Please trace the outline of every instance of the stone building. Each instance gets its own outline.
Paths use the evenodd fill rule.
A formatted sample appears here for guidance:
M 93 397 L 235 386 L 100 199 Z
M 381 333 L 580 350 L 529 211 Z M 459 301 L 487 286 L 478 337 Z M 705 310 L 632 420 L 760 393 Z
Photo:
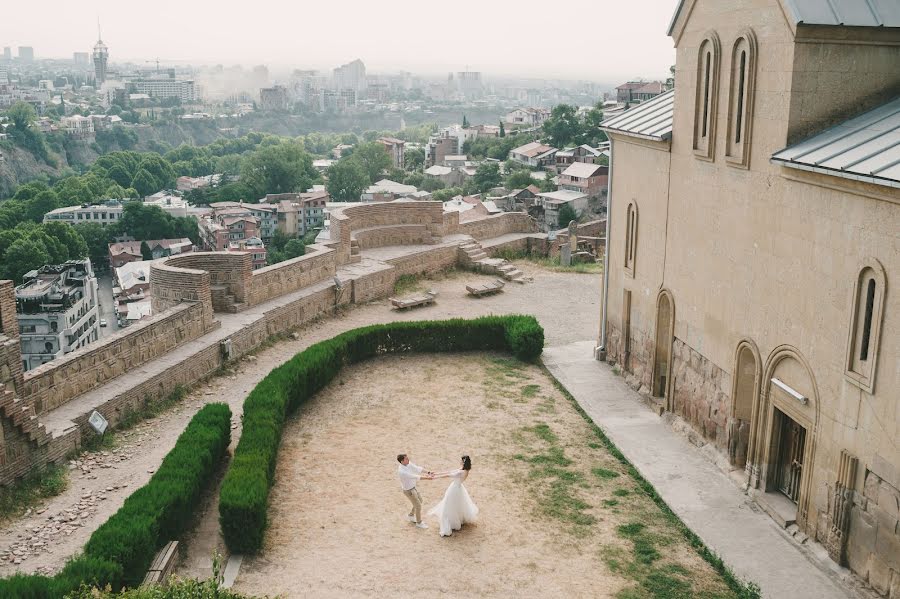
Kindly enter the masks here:
M 833 559 L 850 568 L 882 595 L 900 596 L 900 368 L 900 244 L 900 5 L 889 0 L 860 3 L 838 0 L 681 0 L 668 32 L 677 46 L 676 87 L 602 124 L 612 142 L 607 267 L 599 355 L 622 366 L 629 383 L 687 422 L 727 459 L 759 504 L 802 542 L 808 536 L 824 544 Z

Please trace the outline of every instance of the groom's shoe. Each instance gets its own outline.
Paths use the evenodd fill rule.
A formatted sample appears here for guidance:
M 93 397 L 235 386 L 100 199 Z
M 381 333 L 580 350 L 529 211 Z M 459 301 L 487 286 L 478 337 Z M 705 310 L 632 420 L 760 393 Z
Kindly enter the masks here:
M 409 521 L 415 523 L 416 521 L 415 516 L 409 515 L 407 517 Z
M 416 527 L 421 529 L 425 529 L 429 528 L 427 524 L 423 522 L 418 522 L 417 524 L 416 522 Z

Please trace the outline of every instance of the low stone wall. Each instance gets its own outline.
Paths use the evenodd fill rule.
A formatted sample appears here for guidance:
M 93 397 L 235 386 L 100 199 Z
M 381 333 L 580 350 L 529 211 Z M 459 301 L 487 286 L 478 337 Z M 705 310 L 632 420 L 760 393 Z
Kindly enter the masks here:
M 450 269 L 456 264 L 458 256 L 458 245 L 448 245 L 434 248 L 426 251 L 387 260 L 388 263 L 395 267 L 397 278 L 404 275 L 429 275 Z
M 247 305 L 253 306 L 299 290 L 316 282 L 333 277 L 336 271 L 336 250 L 322 245 L 309 245 L 307 249 L 307 253 L 302 256 L 260 269 L 252 272 L 247 297 Z
M 207 318 L 207 307 L 198 302 L 181 304 L 163 313 L 141 321 L 122 331 L 25 373 L 23 389 L 18 395 L 40 415 L 100 386 L 113 379 L 151 360 L 161 357 L 182 344 L 199 337 L 221 325 Z
M 507 212 L 458 224 L 457 233 L 466 234 L 478 240 L 497 237 L 510 233 L 522 233 L 537 232 L 536 222 L 527 214 L 523 212 Z
M 150 275 L 150 286 L 151 306 L 153 314 L 161 314 L 186 302 L 195 302 L 203 306 L 207 311 L 210 319 L 213 311 L 213 307 L 209 273 L 203 270 L 176 266 L 161 262 L 151 264 Z
M 673 344 L 672 375 L 674 376 L 673 395 L 674 411 L 686 421 L 708 441 L 714 444 L 717 450 L 723 453 L 727 452 L 727 436 L 732 376 L 676 337 Z M 649 372 L 649 361 L 646 368 Z
M 445 234 L 442 202 L 423 201 L 425 202 L 385 202 L 367 203 L 336 209 L 330 216 L 330 242 L 338 251 L 337 264 L 347 264 L 350 260 L 350 249 L 353 232 L 358 230 L 401 225 L 424 225 L 435 239 Z
M 36 445 L 14 427 L 9 419 L 3 417 L 0 421 L 0 451 L 0 485 L 7 485 L 31 472 L 36 468 L 60 461 L 80 446 L 80 433 L 76 430 L 72 430 L 60 437 L 52 439 L 49 443 L 42 445 Z
M 379 227 L 354 231 L 353 237 L 357 242 L 361 250 L 380 247 L 403 245 L 432 244 L 434 240 L 426 225 L 395 225 L 386 227 Z
M 251 278 L 252 270 L 252 255 L 247 252 L 237 252 L 221 251 L 219 252 L 195 252 L 174 256 L 162 263 L 167 267 L 175 267 L 198 270 L 208 273 L 210 286 L 225 287 L 227 294 L 233 296 L 235 303 L 243 303 L 247 301 L 247 292 Z M 151 274 L 151 285 L 153 278 Z

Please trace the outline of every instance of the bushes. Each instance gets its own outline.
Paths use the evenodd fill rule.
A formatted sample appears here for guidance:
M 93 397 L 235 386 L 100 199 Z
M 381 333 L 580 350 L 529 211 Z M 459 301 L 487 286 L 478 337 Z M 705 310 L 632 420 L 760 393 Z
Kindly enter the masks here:
M 324 388 L 345 365 L 354 364 L 379 355 L 408 352 L 451 352 L 483 350 L 509 351 L 522 360 L 534 360 L 540 355 L 543 345 L 543 331 L 535 318 L 528 316 L 492 316 L 469 320 L 458 319 L 442 321 L 404 322 L 370 326 L 349 331 L 330 339 L 311 346 L 274 370 L 251 391 L 244 404 L 242 435 L 220 493 L 220 522 L 226 543 L 231 553 L 255 553 L 261 546 L 266 523 L 267 501 L 274 474 L 284 419 L 302 403 Z
M 0 597 L 15 599 L 46 599 L 62 597 L 85 583 L 101 586 L 110 585 L 115 589 L 139 585 L 158 548 L 170 540 L 179 538 L 189 523 L 202 492 L 224 455 L 230 440 L 230 410 L 226 404 L 208 404 L 194 416 L 149 482 L 126 499 L 122 507 L 93 533 L 85 547 L 83 555 L 69 561 L 61 572 L 54 577 L 19 575 L 0 580 Z

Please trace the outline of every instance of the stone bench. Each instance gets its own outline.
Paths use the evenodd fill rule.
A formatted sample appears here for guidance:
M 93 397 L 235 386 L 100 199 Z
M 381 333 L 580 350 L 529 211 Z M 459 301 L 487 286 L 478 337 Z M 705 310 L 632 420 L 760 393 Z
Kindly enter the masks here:
M 469 294 L 475 297 L 479 297 L 503 291 L 505 283 L 502 279 L 495 279 L 494 281 L 486 283 L 473 285 L 467 285 L 466 289 Z
M 405 298 L 390 298 L 390 301 L 395 309 L 401 310 L 421 306 L 433 304 L 437 293 L 434 291 L 429 291 L 422 295 L 409 297 Z
M 351 241 L 355 241 L 362 250 L 379 247 L 403 245 L 433 244 L 434 240 L 427 226 L 420 224 L 409 224 L 405 225 L 391 225 L 366 228 L 353 231 L 351 235 Z

